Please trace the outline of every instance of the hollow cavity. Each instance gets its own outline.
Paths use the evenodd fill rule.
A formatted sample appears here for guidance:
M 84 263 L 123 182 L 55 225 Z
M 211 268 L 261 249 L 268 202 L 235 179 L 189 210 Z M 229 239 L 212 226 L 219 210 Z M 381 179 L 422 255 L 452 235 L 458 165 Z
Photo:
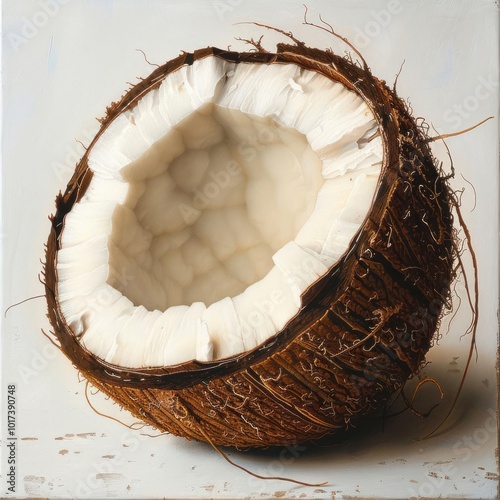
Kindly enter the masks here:
M 166 157 L 170 160 L 161 162 L 144 178 L 145 165 L 151 161 L 151 153 L 147 152 L 130 166 L 124 176 L 129 183 L 126 201 L 115 208 L 108 247 L 110 272 L 108 283 L 128 297 L 136 306 L 141 305 L 150 310 L 165 310 L 170 306 L 203 302 L 207 306 L 225 297 L 233 297 L 264 277 L 274 265 L 272 258 L 274 253 L 294 238 L 313 210 L 319 190 L 325 181 L 321 174 L 321 161 L 311 149 L 304 135 L 295 130 L 281 126 L 270 117 L 261 118 L 215 105 L 205 105 L 185 119 L 154 146 L 159 160 Z M 135 278 L 124 282 L 119 279 L 124 273 Z

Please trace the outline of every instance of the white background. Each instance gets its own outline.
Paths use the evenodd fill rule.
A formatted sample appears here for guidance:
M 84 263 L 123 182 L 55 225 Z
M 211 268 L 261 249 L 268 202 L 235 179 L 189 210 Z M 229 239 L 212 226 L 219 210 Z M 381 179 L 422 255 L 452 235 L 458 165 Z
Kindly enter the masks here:
M 375 74 L 392 84 L 404 60 L 404 66 L 398 80 L 398 93 L 411 101 L 415 116 L 423 116 L 441 133 L 457 132 L 493 114 L 495 118 L 470 133 L 448 139 L 456 171 L 456 189 L 465 188 L 461 208 L 471 231 L 479 263 L 480 313 L 476 354 L 455 412 L 436 436 L 426 440 L 418 440 L 437 426 L 449 409 L 464 369 L 471 335 L 461 338 L 470 319 L 461 281 L 456 288 L 463 302 L 450 327 L 444 321 L 441 340 L 431 351 L 425 374 L 437 378 L 446 395 L 429 418 L 422 420 L 409 411 L 384 423 L 375 420 L 363 430 L 345 437 L 342 445 L 309 446 L 305 449 L 242 453 L 226 450 L 233 460 L 260 474 L 286 476 L 309 482 L 329 481 L 325 487 L 303 487 L 284 482 L 258 480 L 227 464 L 210 447 L 170 436 L 152 438 L 143 434 L 157 434 L 153 429 L 130 430 L 93 412 L 84 398 L 85 385 L 66 358 L 55 350 L 39 330 L 49 330 L 44 299 L 35 299 L 9 311 L 2 325 L 2 438 L 5 433 L 5 390 L 8 383 L 17 384 L 18 445 L 17 494 L 7 494 L 3 456 L 0 496 L 67 498 L 341 498 L 349 496 L 394 498 L 425 497 L 496 498 L 498 481 L 496 460 L 496 376 L 498 273 L 498 5 L 492 0 L 309 0 L 309 19 L 317 21 L 319 14 L 360 49 Z M 255 26 L 236 24 L 241 21 L 258 21 L 289 30 L 310 45 L 342 52 L 346 46 L 324 32 L 302 25 L 304 10 L 301 0 L 148 1 L 142 0 L 3 0 L 3 125 L 2 186 L 3 312 L 8 305 L 44 292 L 38 280 L 55 194 L 64 188 L 83 147 L 97 130 L 96 117 L 103 116 L 106 104 L 118 99 L 132 81 L 153 71 L 138 49 L 144 50 L 150 62 L 160 64 L 180 53 L 211 45 L 245 50 L 235 38 L 264 37 L 264 44 L 271 50 L 280 37 Z M 439 391 L 429 383 L 416 398 L 415 406 L 423 412 L 439 401 Z M 97 409 L 132 423 L 132 419 L 99 394 L 89 397 Z M 435 149 L 447 170 L 450 163 L 442 146 Z M 474 210 L 474 191 L 465 179 L 473 185 L 478 199 Z

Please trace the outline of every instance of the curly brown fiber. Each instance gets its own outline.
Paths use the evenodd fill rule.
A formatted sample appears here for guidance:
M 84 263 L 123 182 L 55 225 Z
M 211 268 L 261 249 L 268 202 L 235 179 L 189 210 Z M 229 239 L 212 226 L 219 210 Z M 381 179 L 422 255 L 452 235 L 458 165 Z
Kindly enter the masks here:
M 382 408 L 393 394 L 422 366 L 443 312 L 450 300 L 450 286 L 455 274 L 455 248 L 450 196 L 446 181 L 440 174 L 428 145 L 429 139 L 411 116 L 404 102 L 367 68 L 330 52 L 307 47 L 302 44 L 279 44 L 275 54 L 258 48 L 253 52 L 239 53 L 210 48 L 184 54 L 160 67 L 134 87 L 118 102 L 109 106 L 100 131 L 79 163 L 65 193 L 58 196 L 47 246 L 45 273 L 49 318 L 64 353 L 89 381 L 139 418 L 159 429 L 191 439 L 206 441 L 207 434 L 216 445 L 229 445 L 241 448 L 294 444 L 314 439 L 354 426 L 359 419 Z M 82 346 L 65 321 L 58 304 L 56 264 L 60 237 L 64 229 L 64 217 L 84 194 L 92 177 L 87 162 L 89 152 L 102 133 L 119 114 L 134 107 L 144 94 L 158 86 L 167 74 L 208 55 L 237 63 L 268 64 L 294 64 L 338 82 L 362 97 L 378 122 L 384 148 L 382 171 L 372 208 L 346 253 L 330 270 L 304 293 L 301 312 L 290 320 L 283 330 L 257 348 L 233 358 L 204 363 L 196 361 L 158 368 L 132 369 L 109 364 L 97 358 Z

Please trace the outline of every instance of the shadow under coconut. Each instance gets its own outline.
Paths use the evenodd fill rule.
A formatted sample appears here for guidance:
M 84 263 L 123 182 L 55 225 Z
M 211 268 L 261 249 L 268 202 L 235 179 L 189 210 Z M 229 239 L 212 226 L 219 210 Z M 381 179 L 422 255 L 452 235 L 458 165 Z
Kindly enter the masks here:
M 359 422 L 356 427 L 344 432 L 340 432 L 317 441 L 292 446 L 252 449 L 236 452 L 234 448 L 226 447 L 220 448 L 230 459 L 256 473 L 269 476 L 290 474 L 293 464 L 302 466 L 307 470 L 316 470 L 321 465 L 323 471 L 325 462 L 330 463 L 334 475 L 337 465 L 340 470 L 348 465 L 368 465 L 372 463 L 382 464 L 400 461 L 405 462 L 426 449 L 438 449 L 442 459 L 452 459 L 454 454 L 453 446 L 462 439 L 464 435 L 472 435 L 476 429 L 483 427 L 486 419 L 491 417 L 491 413 L 495 407 L 493 386 L 487 387 L 479 380 L 481 373 L 472 371 L 460 393 L 451 415 L 447 418 L 462 378 L 462 371 L 454 377 L 450 377 L 448 364 L 442 364 L 432 370 L 445 396 L 442 401 L 436 386 L 431 383 L 423 385 L 413 402 L 413 410 L 404 402 L 401 396 L 396 398 L 387 412 L 369 416 Z M 406 388 L 407 393 L 411 394 L 416 381 L 410 381 Z M 478 384 L 485 390 L 478 390 Z

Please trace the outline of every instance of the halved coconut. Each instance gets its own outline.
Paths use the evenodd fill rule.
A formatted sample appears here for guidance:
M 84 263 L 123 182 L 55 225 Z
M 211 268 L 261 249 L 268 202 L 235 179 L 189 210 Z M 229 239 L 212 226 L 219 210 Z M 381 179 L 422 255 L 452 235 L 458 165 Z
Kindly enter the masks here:
M 299 45 L 280 45 L 276 54 L 264 52 L 238 53 L 209 48 L 182 55 L 156 70 L 109 108 L 100 131 L 79 163 L 64 195 L 59 195 L 47 247 L 46 286 L 50 321 L 65 353 L 86 378 L 134 414 L 157 428 L 190 438 L 241 447 L 259 447 L 304 442 L 348 427 L 361 417 L 379 409 L 422 363 L 447 299 L 453 274 L 452 220 L 446 183 L 439 175 L 425 137 L 408 112 L 403 102 L 368 70 L 336 55 Z

